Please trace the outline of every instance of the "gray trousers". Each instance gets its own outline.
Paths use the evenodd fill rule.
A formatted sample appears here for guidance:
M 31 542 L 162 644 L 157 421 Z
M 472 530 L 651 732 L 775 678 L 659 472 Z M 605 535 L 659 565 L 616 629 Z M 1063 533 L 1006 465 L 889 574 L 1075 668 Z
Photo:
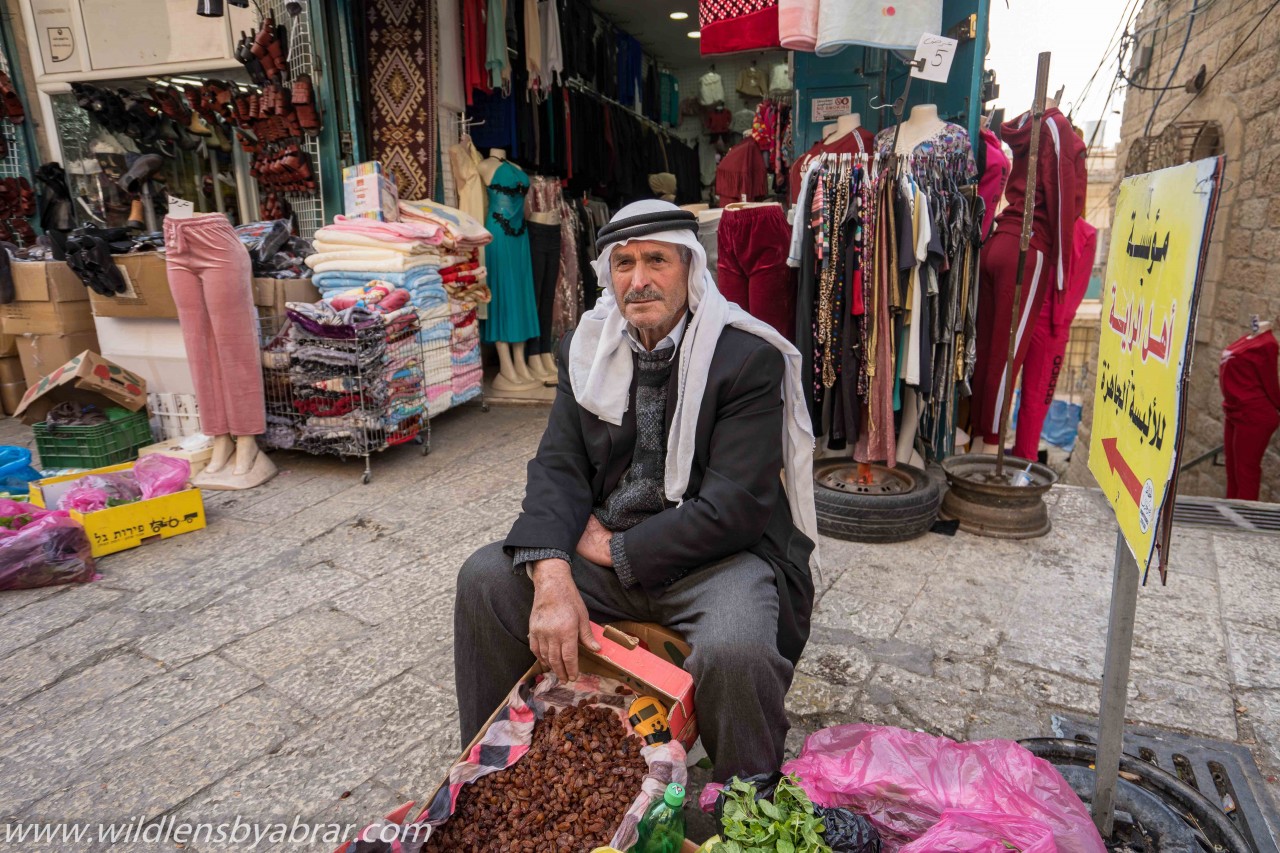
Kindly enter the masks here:
M 714 779 L 721 782 L 733 776 L 772 772 L 780 767 L 788 725 L 784 704 L 793 676 L 793 665 L 776 649 L 778 598 L 773 569 L 757 556 L 742 553 L 697 570 L 654 596 L 638 588 L 624 589 L 612 570 L 574 555 L 572 573 L 592 620 L 601 623 L 624 620 L 658 623 L 682 634 L 693 650 L 684 666 L 695 679 L 695 705 L 702 741 L 715 765 Z M 468 744 L 535 659 L 528 645 L 528 622 L 534 595 L 533 584 L 523 571 L 517 574 L 499 542 L 478 550 L 464 564 L 459 575 L 455 608 L 455 674 L 463 745 Z

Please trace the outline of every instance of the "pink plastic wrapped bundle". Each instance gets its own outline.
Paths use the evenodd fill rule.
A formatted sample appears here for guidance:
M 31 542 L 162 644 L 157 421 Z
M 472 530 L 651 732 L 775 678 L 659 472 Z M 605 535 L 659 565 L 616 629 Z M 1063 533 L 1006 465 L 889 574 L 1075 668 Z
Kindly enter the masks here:
M 995 740 L 965 743 L 890 727 L 855 724 L 820 730 L 809 737 L 800 756 L 782 767 L 782 772 L 798 776 L 807 794 L 819 805 L 847 808 L 870 819 L 880 833 L 886 853 L 918 853 L 962 850 L 966 853 L 1007 850 L 1005 841 L 1028 853 L 1106 853 L 1087 809 L 1052 765 L 1011 741 Z
M 133 473 L 141 492 L 141 497 L 145 500 L 182 491 L 187 488 L 190 477 L 190 463 L 183 459 L 157 454 L 153 454 L 141 458 L 134 466 Z
M 32 588 L 71 582 L 90 582 L 95 576 L 95 567 L 89 543 L 83 527 L 62 511 L 51 511 L 6 499 L 0 499 L 0 591 Z
M 133 472 L 122 472 L 115 474 L 91 475 L 78 480 L 58 501 L 57 508 L 61 510 L 72 510 L 84 513 L 96 512 L 106 508 L 136 501 L 143 496 Z

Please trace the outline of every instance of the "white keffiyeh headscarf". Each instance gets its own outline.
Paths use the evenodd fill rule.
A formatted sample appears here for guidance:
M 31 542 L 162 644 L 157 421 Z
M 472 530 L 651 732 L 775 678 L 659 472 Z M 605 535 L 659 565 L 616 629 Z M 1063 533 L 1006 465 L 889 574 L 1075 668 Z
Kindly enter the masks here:
M 633 371 L 632 352 L 625 339 L 627 323 L 614 297 L 610 260 L 613 248 L 634 239 L 663 242 L 687 247 L 692 251 L 688 288 L 689 321 L 680 343 L 676 406 L 668 439 L 665 476 L 666 499 L 680 503 L 688 484 L 694 454 L 696 429 L 713 355 L 722 330 L 730 325 L 764 339 L 784 355 L 785 367 L 781 394 L 787 418 L 783 435 L 784 482 L 793 521 L 815 544 L 811 565 L 818 566 L 818 535 L 812 483 L 813 431 L 801 384 L 801 357 L 799 351 L 771 326 L 755 318 L 723 297 L 707 268 L 706 252 L 691 230 L 676 229 L 651 233 L 605 245 L 593 265 L 604 290 L 593 309 L 582 317 L 571 341 L 569 371 L 572 389 L 578 404 L 608 423 L 619 425 L 626 413 Z M 640 216 L 680 211 L 673 203 L 650 199 L 625 206 L 613 218 L 610 224 Z

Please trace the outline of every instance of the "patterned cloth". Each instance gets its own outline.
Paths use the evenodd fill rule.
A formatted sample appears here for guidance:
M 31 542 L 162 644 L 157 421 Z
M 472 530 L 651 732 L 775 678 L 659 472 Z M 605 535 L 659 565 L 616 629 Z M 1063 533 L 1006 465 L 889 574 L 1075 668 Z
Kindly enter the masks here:
M 372 106 L 370 120 L 374 156 L 395 177 L 401 198 L 432 198 L 436 189 L 437 98 L 439 58 L 437 3 L 406 3 L 401 0 L 368 0 L 365 50 L 367 54 L 368 84 Z

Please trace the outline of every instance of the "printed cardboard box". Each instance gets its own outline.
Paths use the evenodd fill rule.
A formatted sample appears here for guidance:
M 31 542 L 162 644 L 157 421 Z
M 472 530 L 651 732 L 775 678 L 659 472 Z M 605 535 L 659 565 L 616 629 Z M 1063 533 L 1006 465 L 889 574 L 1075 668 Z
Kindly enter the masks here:
M 94 329 L 72 333 L 36 335 L 27 334 L 16 337 L 17 354 L 21 362 L 24 380 L 28 386 L 36 385 L 44 377 L 83 351 L 100 352 L 98 336 Z
M 140 546 L 150 541 L 168 538 L 206 528 L 206 518 L 201 493 L 197 488 L 189 487 L 183 491 L 89 513 L 70 511 L 71 517 L 82 524 L 90 541 L 92 554 L 96 558 Z M 56 507 L 58 500 L 78 481 L 86 476 L 116 473 L 131 470 L 135 464 L 131 462 L 70 475 L 39 480 L 31 484 L 29 502 L 44 508 Z
M 126 282 L 126 292 L 108 297 L 92 292 L 89 297 L 94 315 L 100 317 L 119 317 L 177 319 L 178 313 L 169 286 L 165 257 L 157 252 L 148 252 L 118 257 L 115 262 Z
M 89 291 L 65 261 L 33 262 L 13 261 L 11 269 L 15 290 L 15 300 L 21 302 L 88 302 Z
M 264 316 L 284 318 L 286 303 L 293 302 L 315 303 L 321 299 L 321 295 L 310 279 L 255 278 L 253 281 L 255 305 L 261 308 Z
M 0 306 L 0 331 L 7 335 L 72 333 L 92 328 L 92 314 L 89 308 L 88 291 L 65 262 L 15 262 L 11 265 L 16 301 Z
M 147 398 L 146 383 L 143 378 L 107 360 L 93 352 L 85 351 L 74 357 L 28 389 L 15 413 L 28 425 L 41 421 L 50 409 L 60 402 L 71 400 L 96 402 L 102 405 L 119 405 L 131 411 L 138 411 L 146 405 Z
M 399 221 L 399 201 L 397 187 L 393 176 L 385 172 L 381 162 L 371 161 L 347 167 L 343 170 L 344 204 L 345 215 L 350 218 L 365 218 L 390 222 Z

